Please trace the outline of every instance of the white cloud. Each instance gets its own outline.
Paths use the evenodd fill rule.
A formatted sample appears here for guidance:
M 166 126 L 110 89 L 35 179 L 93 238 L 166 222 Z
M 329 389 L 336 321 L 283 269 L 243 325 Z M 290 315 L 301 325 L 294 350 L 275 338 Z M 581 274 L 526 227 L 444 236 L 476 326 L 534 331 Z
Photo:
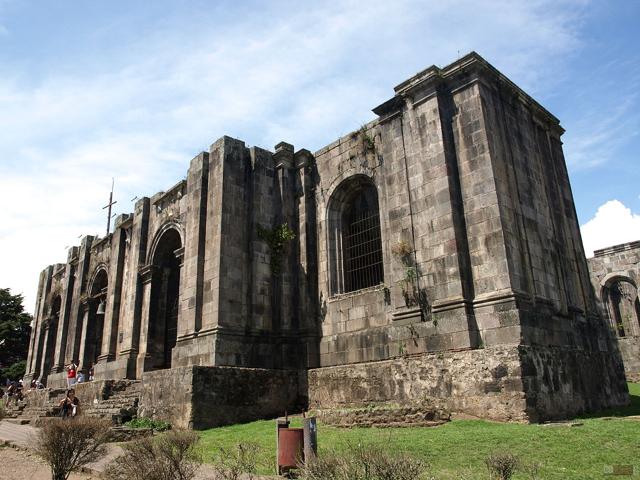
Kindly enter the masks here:
M 108 32 L 112 61 L 102 66 L 99 50 L 84 60 L 61 65 L 59 70 L 39 76 L 23 69 L 28 62 L 0 66 L 0 233 L 0 284 L 25 294 L 27 309 L 33 309 L 38 273 L 47 265 L 67 258 L 63 247 L 78 243 L 78 235 L 102 233 L 105 221 L 103 212 L 112 176 L 116 178 L 117 213 L 132 211 L 131 197 L 150 195 L 184 177 L 190 159 L 224 133 L 267 148 L 283 140 L 314 151 L 372 118 L 371 108 L 393 96 L 393 86 L 431 64 L 444 65 L 475 49 L 534 95 L 561 78 L 563 57 L 580 47 L 579 28 L 584 0 L 526 2 L 458 0 L 425 3 L 411 0 L 361 2 L 348 0 L 328 3 L 275 3 L 247 15 L 245 10 L 231 22 L 219 22 L 200 11 L 188 29 L 163 26 L 141 29 L 151 34 L 118 46 L 118 31 Z
M 640 214 L 634 213 L 621 202 L 617 200 L 610 200 L 598 208 L 594 217 L 581 226 L 582 239 L 587 257 L 592 257 L 594 250 L 596 250 L 628 242 L 640 240 Z

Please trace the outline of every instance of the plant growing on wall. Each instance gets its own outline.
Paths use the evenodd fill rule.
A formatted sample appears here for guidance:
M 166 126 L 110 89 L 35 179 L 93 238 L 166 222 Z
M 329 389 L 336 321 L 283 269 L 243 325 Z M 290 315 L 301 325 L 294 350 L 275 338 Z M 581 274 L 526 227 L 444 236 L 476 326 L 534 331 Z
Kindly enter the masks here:
M 391 247 L 391 252 L 397 258 L 403 267 L 404 271 L 404 277 L 398 282 L 407 307 L 419 306 L 422 314 L 423 319 L 427 319 L 429 312 L 429 307 L 425 292 L 419 288 L 418 281 L 419 272 L 416 264 L 414 252 L 411 246 L 408 242 L 402 240 Z
M 375 141 L 374 137 L 369 134 L 367 129 L 365 125 L 360 128 L 359 133 L 365 153 L 370 152 L 375 152 L 376 147 L 375 146 Z
M 257 231 L 258 237 L 268 245 L 270 252 L 270 266 L 272 275 L 277 275 L 281 272 L 282 266 L 282 255 L 287 244 L 295 238 L 295 233 L 286 222 L 270 229 L 264 228 L 259 225 Z

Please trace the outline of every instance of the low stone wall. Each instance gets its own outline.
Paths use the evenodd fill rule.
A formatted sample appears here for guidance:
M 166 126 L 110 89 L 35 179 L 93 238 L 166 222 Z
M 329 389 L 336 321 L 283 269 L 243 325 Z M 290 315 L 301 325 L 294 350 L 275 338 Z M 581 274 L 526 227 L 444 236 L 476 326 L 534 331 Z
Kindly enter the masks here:
M 390 402 L 403 406 L 418 406 L 426 402 L 438 404 L 454 413 L 461 413 L 489 419 L 515 421 L 528 421 L 526 400 L 520 375 L 520 358 L 518 347 L 514 345 L 505 347 L 418 355 L 383 361 L 313 369 L 308 372 L 309 396 L 309 407 L 319 409 L 373 407 Z
M 46 380 L 46 387 L 54 389 L 62 389 L 67 388 L 67 372 L 60 372 L 58 373 L 51 373 L 47 375 Z
M 182 367 L 170 369 L 147 372 L 142 377 L 142 389 L 137 416 L 165 420 L 178 427 L 187 428 L 192 427 L 193 371 L 194 367 Z
M 315 416 L 325 425 L 330 425 L 340 427 L 411 427 L 420 426 L 425 427 L 442 425 L 450 420 L 450 413 L 444 409 L 427 402 L 420 406 L 402 406 L 391 403 L 376 407 L 316 410 L 310 413 Z
M 264 418 L 272 418 L 300 409 L 305 399 L 299 392 L 299 375 L 297 371 L 226 367 L 182 367 L 145 373 L 143 377 L 141 398 L 139 408 L 139 416 L 151 417 L 168 421 L 178 427 L 201 429 L 230 424 L 246 422 Z

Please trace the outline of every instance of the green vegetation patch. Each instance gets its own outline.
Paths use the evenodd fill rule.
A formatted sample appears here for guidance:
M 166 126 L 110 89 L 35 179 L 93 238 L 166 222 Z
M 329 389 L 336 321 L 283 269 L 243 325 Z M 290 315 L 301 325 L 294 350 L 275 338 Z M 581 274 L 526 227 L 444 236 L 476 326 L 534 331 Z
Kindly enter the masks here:
M 131 420 L 125 423 L 124 422 L 124 426 L 131 428 L 140 429 L 146 428 L 151 429 L 158 432 L 169 430 L 171 427 L 170 423 L 164 421 L 151 419 L 146 417 L 139 417 Z
M 319 424 L 318 433 L 319 453 L 334 451 L 341 452 L 354 445 L 363 444 L 382 446 L 389 451 L 405 452 L 429 463 L 435 479 L 488 478 L 486 460 L 492 454 L 508 452 L 516 456 L 523 465 L 540 465 L 537 478 L 550 479 L 569 479 L 602 478 L 604 470 L 614 465 L 633 465 L 640 471 L 640 420 L 631 417 L 640 415 L 640 384 L 629 384 L 633 404 L 624 409 L 617 409 L 565 423 L 546 425 L 508 424 L 477 420 L 456 420 L 436 428 L 337 428 Z M 274 473 L 275 453 L 275 420 L 269 420 L 200 431 L 204 462 L 211 462 L 218 448 L 232 448 L 239 443 L 252 443 L 258 446 L 258 465 L 260 473 L 270 474 Z M 530 479 L 529 473 L 517 472 L 513 479 Z M 301 426 L 299 419 L 293 419 L 293 426 Z

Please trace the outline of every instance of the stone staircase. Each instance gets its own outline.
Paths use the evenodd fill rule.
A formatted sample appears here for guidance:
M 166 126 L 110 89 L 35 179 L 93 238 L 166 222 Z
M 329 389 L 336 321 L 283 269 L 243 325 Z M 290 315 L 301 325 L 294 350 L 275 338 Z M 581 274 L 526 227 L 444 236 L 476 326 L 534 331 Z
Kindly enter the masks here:
M 80 400 L 80 414 L 112 420 L 113 425 L 120 425 L 136 416 L 141 392 L 141 382 L 130 380 L 111 380 L 107 381 L 94 381 L 76 385 L 76 394 Z M 44 389 L 26 392 L 23 401 L 17 404 L 12 404 L 5 410 L 5 417 L 8 421 L 19 424 L 38 423 L 42 418 L 57 417 L 60 413 L 59 403 L 66 396 L 66 389 Z
M 83 410 L 83 414 L 110 420 L 116 425 L 120 425 L 133 418 L 137 415 L 139 401 L 141 393 L 141 382 L 137 381 L 116 381 L 103 399 L 95 399 L 89 404 L 84 404 Z

